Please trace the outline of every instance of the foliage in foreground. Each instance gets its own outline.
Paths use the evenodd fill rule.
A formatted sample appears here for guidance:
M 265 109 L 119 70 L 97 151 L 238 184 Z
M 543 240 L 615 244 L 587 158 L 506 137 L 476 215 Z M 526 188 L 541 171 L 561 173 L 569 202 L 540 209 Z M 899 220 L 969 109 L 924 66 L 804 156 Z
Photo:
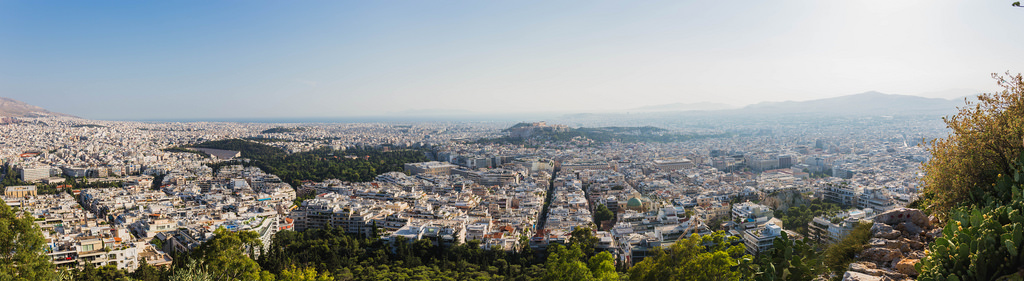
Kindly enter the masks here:
M 952 134 L 944 139 L 935 140 L 930 148 L 933 158 L 924 164 L 923 190 L 929 211 L 939 216 L 944 216 L 958 206 L 983 205 L 987 204 L 984 194 L 990 194 L 1008 200 L 1007 194 L 998 194 L 993 188 L 999 174 L 1007 175 L 1012 173 L 1012 164 L 1024 150 L 1022 139 L 1024 135 L 1024 80 L 1020 74 L 1015 76 L 1007 74 L 1006 76 L 992 75 L 1005 90 L 998 93 L 978 95 L 978 102 L 970 102 L 955 115 L 944 119 L 948 128 L 952 130 Z
M 1011 175 L 998 175 L 995 190 L 1008 190 L 1012 200 L 1007 204 L 996 201 L 984 208 L 961 207 L 950 214 L 950 219 L 943 230 L 943 236 L 930 245 L 928 254 L 917 267 L 921 275 L 918 280 L 993 280 L 999 277 L 1024 270 L 1024 260 L 1021 256 L 1024 252 L 1024 197 L 1021 187 L 1024 177 L 1024 169 L 1019 168 L 1024 161 L 1018 161 L 1016 171 Z
M 618 280 L 619 276 L 615 269 L 614 258 L 609 252 L 601 252 L 586 260 L 585 256 L 579 244 L 573 244 L 568 249 L 561 245 L 556 244 L 549 249 L 550 253 L 545 264 L 546 273 L 542 279 L 546 281 L 565 280 L 596 280 L 607 281 Z
M 393 248 L 382 239 L 363 238 L 348 234 L 342 228 L 308 229 L 302 232 L 282 231 L 276 235 L 269 251 L 261 257 L 259 263 L 266 270 L 279 275 L 289 267 L 314 268 L 319 272 L 329 273 L 337 280 L 412 280 L 439 279 L 466 280 L 485 279 L 530 280 L 541 278 L 545 272 L 542 259 L 538 258 L 527 248 L 509 252 L 498 249 L 481 249 L 478 240 L 447 247 L 434 245 L 431 240 L 408 241 L 401 239 L 395 242 Z
M 677 240 L 667 251 L 656 250 L 655 256 L 646 258 L 629 270 L 629 280 L 738 280 L 742 277 L 740 271 L 732 269 L 738 267 L 745 267 L 740 263 L 750 263 L 753 258 L 749 255 L 745 255 L 745 249 L 738 237 L 726 237 L 724 232 L 718 231 L 712 234 L 703 236 L 693 234 L 689 238 Z
M 19 214 L 6 204 L 0 204 L 0 280 L 50 280 L 56 277 L 53 265 L 49 262 L 49 257 L 44 254 L 45 241 L 39 228 L 32 216 L 25 214 Z
M 790 240 L 784 231 L 779 237 L 775 238 L 773 249 L 759 256 L 757 266 L 753 268 L 756 272 L 751 280 L 763 281 L 778 280 L 811 280 L 824 271 L 821 257 L 815 250 L 813 246 L 807 243 L 803 240 Z

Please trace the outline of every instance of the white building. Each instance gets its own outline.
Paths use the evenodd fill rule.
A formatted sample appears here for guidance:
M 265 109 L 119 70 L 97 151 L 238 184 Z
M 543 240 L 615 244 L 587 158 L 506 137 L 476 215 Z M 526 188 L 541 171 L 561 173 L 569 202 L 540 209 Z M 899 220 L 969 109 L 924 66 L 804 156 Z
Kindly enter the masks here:
M 773 223 L 769 223 L 764 226 L 755 229 L 747 230 L 743 233 L 744 242 L 748 253 L 752 255 L 757 255 L 773 248 L 775 238 L 781 235 L 783 229 Z
M 29 182 L 34 182 L 51 177 L 51 166 L 36 166 L 34 167 L 24 167 L 20 169 L 20 173 L 22 181 Z

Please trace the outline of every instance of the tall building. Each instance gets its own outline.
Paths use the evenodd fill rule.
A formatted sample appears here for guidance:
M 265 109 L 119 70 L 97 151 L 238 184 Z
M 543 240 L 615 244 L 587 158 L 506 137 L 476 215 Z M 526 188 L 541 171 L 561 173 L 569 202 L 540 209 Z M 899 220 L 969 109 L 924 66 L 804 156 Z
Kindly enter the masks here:
M 828 184 L 823 187 L 825 201 L 838 204 L 845 206 L 853 206 L 856 202 L 857 198 L 861 192 L 856 188 L 847 184 Z
M 792 156 L 788 155 L 779 155 L 778 158 L 778 167 L 781 168 L 789 168 L 793 166 Z
M 24 167 L 19 169 L 22 181 L 29 182 L 33 182 L 50 177 L 51 173 L 51 168 L 48 166 L 38 166 L 34 167 Z

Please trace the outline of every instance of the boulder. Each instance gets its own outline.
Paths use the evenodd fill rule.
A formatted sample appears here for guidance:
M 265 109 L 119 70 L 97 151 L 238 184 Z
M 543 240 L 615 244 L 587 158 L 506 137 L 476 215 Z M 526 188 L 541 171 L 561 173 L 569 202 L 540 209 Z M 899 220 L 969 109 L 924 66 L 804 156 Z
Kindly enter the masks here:
M 927 256 L 926 255 L 924 252 L 925 251 L 917 250 L 916 250 L 905 254 L 906 259 L 907 258 L 914 259 L 922 259 Z
M 863 251 L 859 254 L 860 258 L 865 260 L 877 262 L 882 263 L 890 263 L 892 260 L 903 257 L 902 253 L 899 249 L 885 248 L 880 247 L 876 248 L 870 248 Z
M 915 235 L 919 234 L 924 230 L 916 224 L 912 222 L 902 222 L 893 227 L 897 230 L 903 231 L 904 232 L 908 235 Z
M 910 276 L 917 276 L 918 274 L 914 266 L 921 261 L 918 259 L 911 259 L 901 259 L 893 268 L 898 272 Z
M 884 247 L 888 244 L 896 241 L 882 238 L 872 238 L 868 241 L 867 246 L 869 248 L 880 247 Z
M 904 235 L 904 238 L 906 238 L 910 240 L 920 242 L 922 238 L 923 237 L 919 234 L 911 234 L 909 235 Z
M 897 225 L 904 222 L 910 222 L 922 228 L 931 228 L 931 220 L 921 211 L 917 209 L 905 208 L 897 208 L 881 213 L 874 218 L 874 223 L 883 223 L 889 225 Z
M 908 275 L 889 269 L 879 269 L 879 270 L 882 274 L 883 279 L 884 278 L 892 278 L 889 280 L 900 280 L 904 279 L 908 277 Z
M 854 262 L 856 263 L 851 263 L 849 267 L 849 271 L 857 272 L 862 273 L 873 276 L 882 276 L 882 272 L 875 267 L 877 267 L 874 263 L 868 262 Z
M 882 277 L 891 278 L 891 280 L 901 280 L 907 277 L 906 274 L 899 273 L 893 270 L 887 269 L 881 269 L 878 271 L 882 272 Z
M 901 232 L 892 228 L 890 225 L 882 223 L 876 223 L 872 226 L 871 231 L 872 235 L 877 238 L 892 239 L 896 239 L 901 236 Z
M 914 243 L 921 244 L 918 242 L 914 242 L 908 239 L 904 238 L 900 238 L 899 240 L 895 240 L 882 238 L 871 238 L 867 244 L 868 248 L 881 248 L 898 249 L 902 252 L 906 253 L 913 250 Z
M 908 247 L 913 250 L 923 250 L 925 246 L 925 244 L 915 240 L 904 238 L 903 237 L 900 241 L 910 246 Z M 910 252 L 910 250 L 906 250 L 900 249 L 905 253 Z
M 889 231 L 893 230 L 893 229 L 890 225 L 882 223 L 874 223 L 869 231 L 873 234 L 878 232 Z
M 884 278 L 880 276 L 874 276 L 862 273 L 851 271 L 847 271 L 844 275 L 842 281 L 880 281 Z

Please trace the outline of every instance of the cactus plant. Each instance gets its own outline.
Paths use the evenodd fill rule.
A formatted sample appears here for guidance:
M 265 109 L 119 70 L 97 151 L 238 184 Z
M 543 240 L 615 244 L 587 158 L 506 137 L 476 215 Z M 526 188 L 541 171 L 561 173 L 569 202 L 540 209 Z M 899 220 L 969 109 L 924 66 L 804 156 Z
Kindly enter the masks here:
M 990 206 L 982 208 L 962 207 L 953 211 L 943 231 L 943 237 L 937 238 L 930 246 L 927 256 L 916 267 L 921 274 L 918 280 L 995 280 L 1000 277 L 1020 271 L 1024 262 L 1021 256 L 1024 249 L 1024 198 L 1022 189 L 1024 177 L 1021 172 L 1015 172 L 1013 176 L 1000 175 L 996 185 L 1000 196 L 1009 195 L 1009 202 L 989 196 Z M 1019 160 L 1017 166 L 1021 168 Z

